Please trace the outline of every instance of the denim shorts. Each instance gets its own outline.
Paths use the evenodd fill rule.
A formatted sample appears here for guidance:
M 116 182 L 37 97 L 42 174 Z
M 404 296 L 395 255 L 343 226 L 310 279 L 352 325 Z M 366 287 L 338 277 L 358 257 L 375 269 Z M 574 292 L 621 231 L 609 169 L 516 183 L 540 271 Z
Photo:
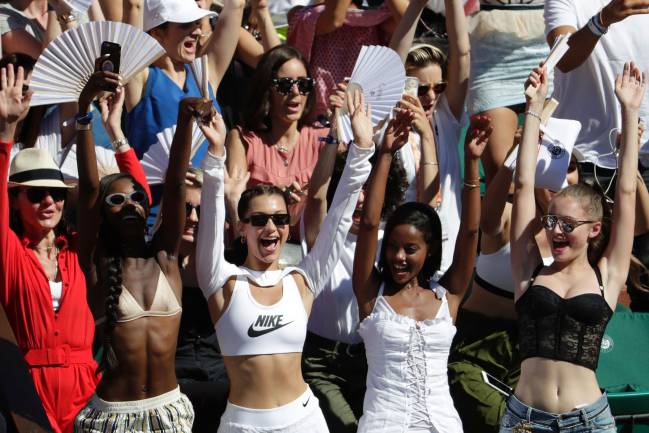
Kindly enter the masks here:
M 563 414 L 555 414 L 535 409 L 523 403 L 512 394 L 508 399 L 505 412 L 501 418 L 500 433 L 616 433 L 615 422 L 610 410 L 607 399 L 605 394 L 588 406 Z

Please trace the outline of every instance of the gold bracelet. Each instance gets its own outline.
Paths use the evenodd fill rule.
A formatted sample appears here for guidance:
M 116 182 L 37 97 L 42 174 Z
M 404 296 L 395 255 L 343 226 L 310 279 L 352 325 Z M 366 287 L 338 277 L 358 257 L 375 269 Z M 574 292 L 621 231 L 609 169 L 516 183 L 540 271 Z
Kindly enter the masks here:
M 463 183 L 465 187 L 470 188 L 479 188 L 480 186 L 480 184 L 473 184 L 465 182 Z
M 438 162 L 426 161 L 421 164 L 423 166 L 429 165 L 434 166 L 438 166 L 439 164 Z

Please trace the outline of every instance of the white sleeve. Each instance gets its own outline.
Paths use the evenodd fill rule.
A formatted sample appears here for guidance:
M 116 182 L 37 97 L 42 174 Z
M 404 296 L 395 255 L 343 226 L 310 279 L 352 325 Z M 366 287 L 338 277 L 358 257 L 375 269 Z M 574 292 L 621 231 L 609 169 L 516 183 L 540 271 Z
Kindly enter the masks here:
M 297 266 L 305 272 L 309 288 L 316 296 L 329 278 L 340 257 L 340 254 L 352 223 L 352 216 L 357 204 L 359 194 L 369 175 L 372 167 L 369 161 L 374 152 L 374 146 L 367 148 L 361 148 L 352 142 L 350 146 L 345 168 L 342 174 L 331 205 L 322 225 L 313 247 Z
M 228 278 L 239 273 L 238 267 L 226 261 L 224 257 L 224 231 L 225 215 L 224 192 L 224 173 L 225 155 L 218 157 L 213 155 L 208 152 L 203 160 L 204 175 L 201 196 L 201 219 L 199 223 L 196 256 L 197 276 L 200 288 L 207 299 L 224 285 Z
M 545 29 L 546 36 L 553 30 L 561 26 L 570 26 L 579 29 L 578 20 L 575 8 L 574 0 L 546 0 L 544 9 Z

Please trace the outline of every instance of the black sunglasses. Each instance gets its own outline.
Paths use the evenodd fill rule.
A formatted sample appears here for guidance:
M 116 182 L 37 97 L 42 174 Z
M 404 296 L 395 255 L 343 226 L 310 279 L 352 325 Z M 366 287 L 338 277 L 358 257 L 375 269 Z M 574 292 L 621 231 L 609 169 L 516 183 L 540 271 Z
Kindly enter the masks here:
M 446 89 L 448 83 L 445 81 L 441 81 L 434 84 L 419 85 L 418 88 L 418 96 L 422 96 L 428 93 L 431 87 L 435 93 L 435 94 L 439 94 L 443 93 Z
M 129 193 L 115 193 L 108 195 L 105 199 L 106 203 L 111 206 L 119 206 L 124 204 L 128 199 L 132 202 L 137 203 L 141 205 L 145 204 L 147 199 L 145 193 L 141 191 L 133 191 Z
M 294 85 L 297 84 L 298 90 L 300 94 L 305 95 L 312 91 L 315 83 L 313 78 L 307 77 L 302 77 L 295 79 L 288 77 L 283 77 L 281 78 L 275 78 L 271 81 L 273 86 L 277 91 L 277 92 L 283 95 L 289 95 L 291 92 Z
M 267 225 L 269 218 L 275 226 L 284 226 L 290 223 L 290 215 L 285 213 L 279 214 L 269 214 L 259 213 L 257 214 L 253 214 L 246 218 L 240 220 L 245 223 L 249 223 L 253 226 L 258 227 L 263 227 Z
M 541 217 L 541 221 L 545 229 L 549 230 L 553 230 L 558 224 L 561 231 L 565 234 L 571 233 L 579 226 L 585 224 L 598 222 L 597 221 L 583 220 L 575 220 L 571 218 L 567 217 L 563 217 L 555 215 L 545 215 Z
M 49 194 L 54 202 L 59 202 L 65 200 L 66 196 L 66 188 L 46 187 L 30 187 L 23 191 L 25 191 L 27 198 L 30 202 L 35 204 L 40 202 Z
M 200 218 L 200 205 L 195 205 L 189 202 L 187 202 L 185 203 L 186 209 L 186 215 L 187 217 L 190 216 L 193 210 L 196 210 L 196 213 L 199 218 Z

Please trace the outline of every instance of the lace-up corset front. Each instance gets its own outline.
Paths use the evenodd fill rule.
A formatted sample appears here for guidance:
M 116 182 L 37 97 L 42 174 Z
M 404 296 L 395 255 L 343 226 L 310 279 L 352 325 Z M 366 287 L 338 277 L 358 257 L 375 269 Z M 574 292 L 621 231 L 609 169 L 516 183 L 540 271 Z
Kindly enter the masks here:
M 359 332 L 364 340 L 368 364 L 367 386 L 362 417 L 359 424 L 358 433 L 377 431 L 395 433 L 417 428 L 443 433 L 462 432 L 461 422 L 450 397 L 447 375 L 447 364 L 451 343 L 456 331 L 449 310 L 444 288 L 437 286 L 433 289 L 442 302 L 436 317 L 430 320 L 419 321 L 397 314 L 382 295 L 382 287 L 372 313 L 360 323 Z

